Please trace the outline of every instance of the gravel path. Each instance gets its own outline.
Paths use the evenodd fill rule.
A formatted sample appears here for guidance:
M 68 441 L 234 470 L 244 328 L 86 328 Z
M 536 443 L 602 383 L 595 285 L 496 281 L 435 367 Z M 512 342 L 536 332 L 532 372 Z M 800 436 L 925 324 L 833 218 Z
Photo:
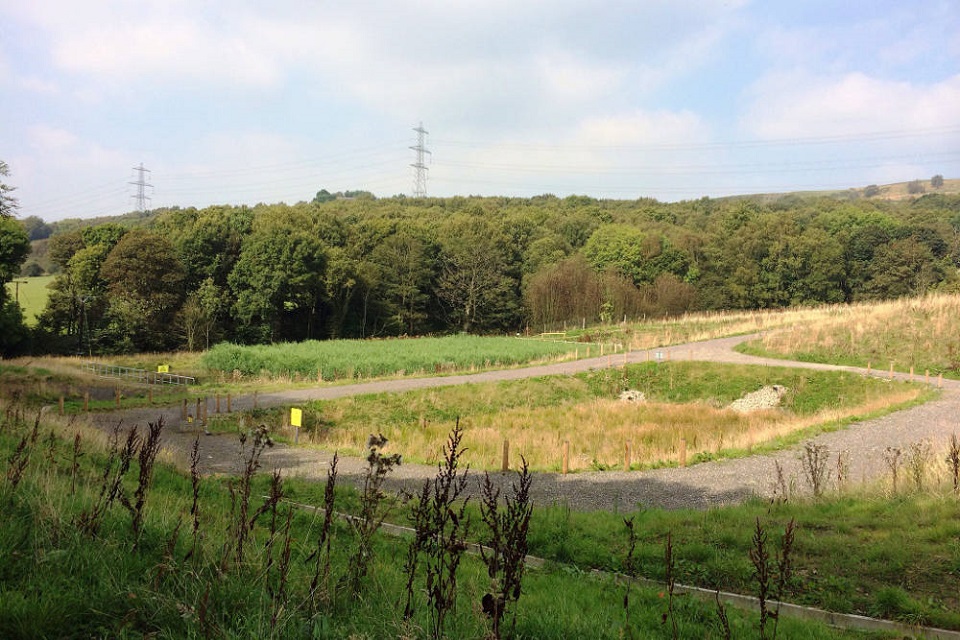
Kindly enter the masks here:
M 740 502 L 752 496 L 773 496 L 777 482 L 776 463 L 780 464 L 786 484 L 799 493 L 807 491 L 800 462 L 803 445 L 778 452 L 688 466 L 645 471 L 578 472 L 573 474 L 537 473 L 531 490 L 538 504 L 565 504 L 576 510 L 627 510 L 637 507 L 700 508 Z M 256 400 L 261 407 L 288 405 L 308 400 L 328 399 L 370 393 L 401 392 L 413 389 L 554 375 L 565 375 L 652 359 L 657 351 L 672 360 L 692 360 L 850 371 L 866 374 L 866 369 L 758 358 L 734 352 L 733 346 L 757 336 L 738 336 L 660 349 L 563 363 L 467 375 L 395 380 L 260 394 Z M 888 446 L 908 451 L 913 443 L 930 441 L 938 453 L 960 426 L 960 382 L 944 380 L 941 396 L 929 403 L 879 418 L 853 424 L 837 432 L 817 436 L 807 442 L 825 446 L 831 454 L 828 472 L 830 487 L 835 486 L 837 454 L 843 451 L 847 462 L 846 478 L 853 484 L 890 475 L 883 457 Z M 165 409 L 145 409 L 92 415 L 94 422 L 105 429 L 121 420 L 126 424 L 144 424 L 162 415 L 167 426 L 163 443 L 175 461 L 185 466 L 198 429 L 181 423 L 179 406 Z M 323 479 L 333 453 L 278 445 L 266 451 L 262 458 L 263 469 L 281 468 L 286 474 Z M 209 473 L 232 473 L 239 468 L 239 446 L 235 435 L 200 436 L 202 471 Z M 388 490 L 414 490 L 437 471 L 435 466 L 403 464 L 389 476 Z M 359 483 L 366 462 L 359 458 L 342 457 L 338 466 L 340 478 Z M 252 409 L 253 397 L 233 398 L 234 409 Z M 516 474 L 490 474 L 504 486 L 513 482 Z M 904 373 L 894 377 L 905 380 Z

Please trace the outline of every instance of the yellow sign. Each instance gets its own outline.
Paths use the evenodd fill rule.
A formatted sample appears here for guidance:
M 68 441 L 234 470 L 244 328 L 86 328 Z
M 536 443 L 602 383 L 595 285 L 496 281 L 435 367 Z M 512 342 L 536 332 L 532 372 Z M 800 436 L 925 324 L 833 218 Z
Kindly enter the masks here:
M 158 373 L 169 373 L 170 369 L 170 365 L 158 365 L 157 370 Z
M 291 417 L 290 422 L 291 426 L 302 427 L 302 410 L 298 408 L 291 408 Z

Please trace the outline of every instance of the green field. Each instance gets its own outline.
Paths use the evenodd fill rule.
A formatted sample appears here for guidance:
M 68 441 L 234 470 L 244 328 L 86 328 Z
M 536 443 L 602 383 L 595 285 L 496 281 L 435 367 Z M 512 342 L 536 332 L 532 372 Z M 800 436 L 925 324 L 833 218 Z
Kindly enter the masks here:
M 34 326 L 45 307 L 49 293 L 48 286 L 56 277 L 48 274 L 47 276 L 27 277 L 23 278 L 19 277 L 5 285 L 11 297 L 17 299 L 24 311 L 25 321 L 28 326 Z
M 578 350 L 577 344 L 542 341 L 510 337 L 486 337 L 459 335 L 450 337 L 373 340 L 340 340 L 246 346 L 223 343 L 216 345 L 201 357 L 201 366 L 228 374 L 316 378 L 320 375 L 324 380 L 364 378 L 410 374 L 442 374 L 494 367 L 498 368 L 547 360 L 574 358 Z M 580 352 L 585 353 L 587 347 L 580 346 Z

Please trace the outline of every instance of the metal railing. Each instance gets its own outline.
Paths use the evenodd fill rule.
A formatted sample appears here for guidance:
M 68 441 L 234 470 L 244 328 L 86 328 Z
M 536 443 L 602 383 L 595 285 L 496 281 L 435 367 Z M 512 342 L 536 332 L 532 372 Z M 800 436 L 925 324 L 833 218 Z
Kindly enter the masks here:
M 112 378 L 118 378 L 150 384 L 191 385 L 197 383 L 194 377 L 168 373 L 153 372 L 143 369 L 91 362 L 84 362 L 82 366 L 83 370 L 90 372 L 99 377 Z

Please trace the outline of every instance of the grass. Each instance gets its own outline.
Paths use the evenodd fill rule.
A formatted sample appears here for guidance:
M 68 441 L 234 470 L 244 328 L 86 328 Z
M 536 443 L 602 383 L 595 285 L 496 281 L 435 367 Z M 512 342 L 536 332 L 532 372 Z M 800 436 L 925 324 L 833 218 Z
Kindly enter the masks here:
M 799 528 L 793 550 L 794 576 L 790 584 L 789 601 L 838 612 L 874 616 L 911 623 L 960 629 L 960 592 L 954 587 L 960 568 L 960 502 L 948 492 L 903 495 L 891 498 L 866 491 L 862 494 L 832 495 L 818 502 L 791 502 L 773 505 L 757 501 L 743 506 L 712 509 L 706 512 L 645 510 L 631 514 L 575 513 L 558 506 L 547 509 L 539 507 L 530 532 L 530 553 L 586 567 L 621 570 L 622 518 L 634 515 L 639 533 L 638 557 L 642 576 L 663 580 L 662 546 L 668 532 L 672 532 L 677 565 L 677 582 L 750 594 L 752 587 L 752 566 L 748 560 L 749 532 L 757 517 L 770 528 L 772 539 L 780 535 L 789 519 L 795 518 Z
M 259 375 L 264 372 L 272 375 L 305 377 L 311 379 L 373 378 L 411 373 L 434 374 L 470 371 L 485 368 L 496 368 L 576 357 L 576 345 L 512 338 L 459 335 L 439 338 L 315 341 L 269 345 L 244 346 L 222 343 L 214 347 L 200 358 L 203 366 L 233 376 Z
M 24 312 L 24 318 L 27 325 L 32 326 L 36 325 L 37 319 L 46 306 L 49 295 L 48 285 L 53 281 L 56 276 L 48 275 L 47 276 L 25 277 L 16 277 L 14 282 L 7 283 L 6 287 L 11 298 L 18 296 L 19 302 Z
M 425 637 L 429 623 L 422 603 L 410 620 L 403 620 L 400 599 L 405 579 L 402 569 L 406 545 L 381 535 L 374 536 L 369 573 L 356 596 L 337 588 L 317 602 L 308 593 L 319 519 L 315 512 L 296 508 L 290 514 L 288 565 L 267 516 L 250 529 L 246 553 L 240 561 L 226 565 L 219 563 L 233 513 L 229 478 L 204 478 L 199 493 L 200 534 L 195 548 L 188 528 L 191 488 L 189 476 L 158 462 L 150 488 L 139 538 L 131 532 L 130 513 L 116 505 L 106 510 L 97 533 L 82 532 L 76 520 L 95 500 L 106 457 L 101 437 L 80 427 L 84 449 L 76 491 L 72 491 L 70 456 L 74 426 L 54 422 L 41 425 L 45 435 L 33 444 L 24 478 L 16 487 L 0 478 L 0 499 L 5 515 L 0 525 L 0 635 L 6 638 L 61 637 L 289 637 L 348 638 Z M 553 565 L 528 573 L 518 606 L 517 637 L 556 638 L 619 638 L 623 636 L 623 587 L 608 577 L 587 576 L 577 567 Z M 466 557 L 460 566 L 456 602 L 446 624 L 447 637 L 483 638 L 490 632 L 478 605 L 489 584 L 484 565 L 475 557 Z M 633 613 L 630 624 L 634 637 L 670 638 L 659 619 L 665 605 L 658 588 L 633 587 L 631 594 Z M 684 599 L 675 606 L 681 637 L 711 637 L 717 632 L 711 606 Z M 332 568 L 335 577 L 344 575 L 355 535 L 348 523 L 334 522 Z M 821 625 L 783 620 L 782 634 L 791 638 L 861 638 L 867 635 L 831 630 Z M 6 421 L 0 427 L 0 458 L 7 460 L 31 425 Z M 730 612 L 735 637 L 747 636 L 757 623 L 755 614 Z M 288 481 L 285 491 L 299 501 L 308 501 L 320 485 Z M 269 482 L 265 476 L 253 476 L 253 508 L 260 504 Z M 135 459 L 124 486 L 131 496 L 138 466 Z M 357 502 L 355 492 L 338 500 L 345 507 Z M 278 512 L 284 519 L 288 508 L 281 504 Z
M 623 466 L 625 442 L 631 446 L 631 469 L 677 464 L 681 439 L 685 440 L 688 459 L 693 462 L 791 445 L 816 432 L 834 429 L 853 419 L 899 407 L 925 398 L 920 385 L 895 384 L 851 374 L 796 369 L 683 362 L 637 365 L 576 375 L 426 389 L 399 394 L 373 394 L 305 404 L 301 443 L 310 442 L 351 455 L 361 455 L 372 427 L 383 433 L 406 460 L 430 464 L 438 462 L 446 435 L 459 416 L 464 429 L 465 462 L 478 469 L 499 469 L 503 442 L 508 439 L 514 461 L 522 454 L 534 470 L 560 471 L 565 441 L 569 443 L 569 466 L 572 471 Z M 742 395 L 775 383 L 789 388 L 780 409 L 741 414 L 725 407 Z M 627 388 L 642 391 L 648 401 L 641 403 L 619 401 L 619 393 Z M 279 426 L 282 409 L 258 411 L 256 418 Z M 237 417 L 220 416 L 212 429 L 237 430 Z
M 887 302 L 829 308 L 822 311 L 819 317 L 808 319 L 789 328 L 773 331 L 741 348 L 743 352 L 763 356 L 864 367 L 870 365 L 876 370 L 885 371 L 892 365 L 896 371 L 907 372 L 912 367 L 917 375 L 924 376 L 928 370 L 931 375 L 960 379 L 960 295 L 939 294 Z

